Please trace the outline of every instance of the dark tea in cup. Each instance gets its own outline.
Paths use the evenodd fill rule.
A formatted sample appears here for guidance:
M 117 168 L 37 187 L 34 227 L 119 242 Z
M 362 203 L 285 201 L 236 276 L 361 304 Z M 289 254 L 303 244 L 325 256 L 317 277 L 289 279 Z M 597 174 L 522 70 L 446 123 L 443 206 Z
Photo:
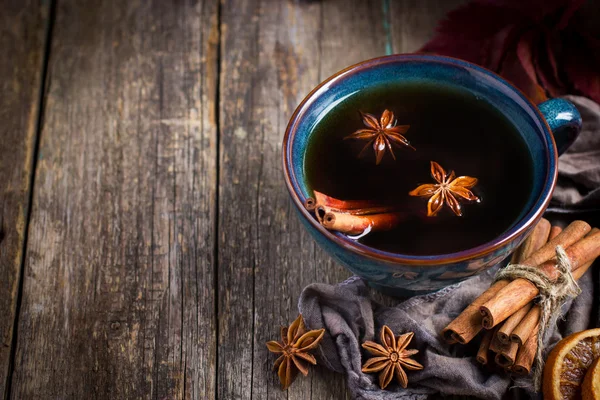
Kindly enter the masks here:
M 358 199 L 391 206 L 404 213 L 404 218 L 391 229 L 357 235 L 356 240 L 370 247 L 390 252 L 411 255 L 433 255 L 453 253 L 476 247 L 492 240 L 507 230 L 522 217 L 532 188 L 533 174 L 532 159 L 525 142 L 517 129 L 502 112 L 472 92 L 455 87 L 422 83 L 400 83 L 367 87 L 349 96 L 332 108 L 313 128 L 309 136 L 304 162 L 306 178 L 309 188 L 339 199 L 351 200 Z M 448 183 L 462 176 L 476 178 L 476 184 L 469 188 L 474 197 L 462 192 L 438 195 L 436 215 L 428 215 L 428 203 L 435 187 L 419 196 L 409 194 L 423 184 L 442 185 L 444 180 Z M 438 182 L 433 178 L 431 168 L 432 162 L 436 162 L 437 174 L 445 177 Z M 384 135 L 378 139 L 377 130 Z M 385 138 L 386 127 L 391 129 Z M 453 195 L 454 199 L 440 198 Z

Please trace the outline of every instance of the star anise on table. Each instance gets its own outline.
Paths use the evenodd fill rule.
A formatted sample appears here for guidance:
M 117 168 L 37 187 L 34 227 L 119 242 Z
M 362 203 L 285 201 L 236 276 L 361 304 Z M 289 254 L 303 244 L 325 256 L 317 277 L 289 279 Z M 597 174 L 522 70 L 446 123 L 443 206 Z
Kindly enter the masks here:
M 404 369 L 411 370 L 422 370 L 424 366 L 409 357 L 418 353 L 418 350 L 413 349 L 409 350 L 406 349 L 415 334 L 411 332 L 400 335 L 397 339 L 388 326 L 384 325 L 381 331 L 380 344 L 370 341 L 363 343 L 362 347 L 375 356 L 367 360 L 362 368 L 362 372 L 367 373 L 372 373 L 379 372 L 379 385 L 381 389 L 385 389 L 391 381 L 394 376 L 399 384 L 405 389 L 408 384 L 408 379 Z
M 396 159 L 392 148 L 392 144 L 407 147 L 416 150 L 410 144 L 403 134 L 407 132 L 411 125 L 398 125 L 394 113 L 386 109 L 383 113 L 379 120 L 374 115 L 361 112 L 362 120 L 367 129 L 360 129 L 343 139 L 356 139 L 368 141 L 359 154 L 359 158 L 367 148 L 372 144 L 376 157 L 376 164 L 380 163 L 387 149 L 390 153 L 394 160 Z
M 274 370 L 278 370 L 278 376 L 282 385 L 282 390 L 287 390 L 296 377 L 299 370 L 305 377 L 308 373 L 309 364 L 316 365 L 316 358 L 309 352 L 317 348 L 324 335 L 325 329 L 307 331 L 302 317 L 300 314 L 295 321 L 288 327 L 281 327 L 281 342 L 274 341 L 270 341 L 266 343 L 268 350 L 274 353 L 281 354 L 274 364 Z
M 470 201 L 475 201 L 479 202 L 479 198 L 470 190 L 477 184 L 478 180 L 474 177 L 464 176 L 456 177 L 453 170 L 447 175 L 445 171 L 438 163 L 431 161 L 431 175 L 437 182 L 437 184 L 422 184 L 408 194 L 412 196 L 430 197 L 427 206 L 427 216 L 435 216 L 443 207 L 444 203 L 448 205 L 453 212 L 458 216 L 462 216 L 462 209 L 458 198 Z

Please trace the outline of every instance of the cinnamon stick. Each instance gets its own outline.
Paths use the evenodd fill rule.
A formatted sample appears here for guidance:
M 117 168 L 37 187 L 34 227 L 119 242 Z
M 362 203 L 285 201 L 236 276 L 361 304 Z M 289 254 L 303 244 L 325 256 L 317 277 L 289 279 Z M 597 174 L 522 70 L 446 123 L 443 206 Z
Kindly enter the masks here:
M 324 216 L 327 214 L 328 210 L 326 207 L 321 205 L 317 204 L 315 208 L 315 217 L 317 218 L 318 222 L 322 224 Z
M 349 214 L 350 215 L 357 215 L 361 216 L 386 213 L 398 211 L 398 207 L 390 206 L 375 206 L 373 205 L 369 207 L 354 209 L 338 209 L 318 204 L 316 208 L 323 216 L 329 212 Z
M 523 345 L 528 339 L 532 333 L 530 330 L 532 326 L 537 326 L 540 315 L 540 310 L 538 306 L 533 306 L 517 327 L 515 327 L 510 335 L 510 341 Z M 594 262 L 595 259 L 582 266 L 573 273 L 574 280 L 579 280 Z M 513 316 L 506 320 L 509 321 Z
M 357 209 L 370 208 L 377 204 L 371 200 L 341 200 L 327 195 L 321 192 L 314 190 L 313 192 L 315 197 L 316 205 L 321 205 L 325 207 L 330 208 L 337 210 L 353 210 Z
M 456 318 L 441 332 L 442 336 L 448 343 L 452 344 L 457 341 L 463 345 L 469 342 L 482 330 L 482 317 L 479 311 L 480 306 L 484 304 L 494 297 L 502 288 L 508 284 L 508 280 L 502 280 L 496 282 L 488 289 L 477 298 Z M 536 226 L 530 236 L 524 241 L 519 250 L 513 254 L 512 263 L 518 263 L 522 259 L 528 257 L 535 251 L 544 245 L 547 239 L 551 228 L 549 223 L 546 219 L 542 219 Z
M 451 344 L 455 341 L 464 344 L 469 342 L 481 331 L 482 327 L 481 320 L 482 318 L 479 312 L 479 307 L 498 293 L 508 282 L 506 281 L 499 281 L 494 284 L 471 303 L 467 307 L 464 311 L 447 326 L 442 332 L 442 337 Z
M 525 279 L 520 278 L 512 281 L 499 292 L 495 298 L 489 301 L 480 308 L 484 316 L 483 323 L 492 326 L 504 320 L 521 307 L 535 298 L 540 292 L 533 283 Z M 566 254 L 570 261 L 573 273 L 600 255 L 600 231 L 576 242 L 565 250 Z M 552 281 L 557 280 L 559 272 L 556 267 L 556 260 L 550 260 L 537 267 Z
M 567 226 L 562 232 L 553 239 L 548 241 L 544 246 L 527 258 L 522 261 L 522 264 L 534 267 L 541 264 L 554 257 L 556 253 L 555 252 L 556 246 L 561 245 L 564 249 L 575 243 L 586 235 L 591 230 L 591 226 L 587 222 L 576 220 Z
M 532 306 L 531 302 L 520 309 L 508 318 L 506 320 L 500 327 L 497 334 L 499 339 L 501 343 L 506 344 L 511 343 L 510 336 L 513 331 L 519 324 L 527 314 Z
M 588 224 L 582 221 L 574 221 L 557 236 L 521 263 L 523 265 L 535 267 L 540 264 L 545 263 L 554 256 L 556 246 L 560 245 L 565 248 L 570 259 L 572 255 L 575 261 L 573 271 L 578 266 L 577 262 L 588 262 L 591 256 L 596 257 L 600 254 L 600 232 L 584 239 L 579 240 L 592 229 Z M 482 325 L 487 329 L 494 327 L 535 298 L 539 292 L 536 286 L 526 279 L 519 278 L 512 281 L 498 292 L 496 296 L 480 307 L 480 311 L 483 316 Z M 540 266 L 541 270 L 546 273 L 546 269 Z M 551 267 L 556 267 L 554 262 Z
M 575 273 L 582 266 L 600 256 L 600 230 L 594 229 L 591 233 L 581 240 L 565 249 L 565 252 L 569 259 L 572 273 Z M 556 280 L 560 274 L 556 266 L 556 259 L 554 258 L 545 262 L 539 267 L 550 280 Z
M 587 271 L 592 265 L 596 260 L 597 259 L 594 259 L 590 261 L 581 266 L 575 271 L 572 274 L 575 280 L 579 280 Z
M 528 339 L 532 332 L 534 328 L 538 325 L 540 316 L 541 309 L 538 305 L 534 305 L 523 319 L 512 332 L 510 336 L 510 341 L 518 344 L 523 345 Z
M 306 199 L 304 203 L 305 208 L 309 211 L 314 211 L 316 207 L 316 201 L 314 198 L 310 197 Z
M 537 322 L 535 326 L 529 333 L 524 345 L 523 343 L 525 334 L 522 335 L 518 332 L 512 331 L 511 340 L 517 344 L 521 344 L 514 364 L 512 367 L 513 372 L 520 375 L 528 375 L 530 372 L 533 364 L 538 343 L 538 339 L 537 335 L 539 327 L 539 310 L 536 316 L 529 317 Z M 576 280 L 579 280 L 594 262 L 595 259 L 588 262 L 576 270 L 573 275 Z M 598 228 L 594 228 L 591 233 L 595 233 Z M 526 332 L 528 328 L 524 327 L 522 332 Z M 532 312 L 534 312 L 532 307 Z
M 498 330 L 494 330 L 496 334 L 494 334 L 490 343 L 489 350 L 496 354 L 500 354 L 509 350 L 510 344 L 504 344 L 500 342 L 497 335 L 497 331 Z
M 563 229 L 559 226 L 552 226 L 550 232 L 548 240 L 552 240 L 553 239 L 561 233 Z
M 546 219 L 542 218 L 529 236 L 515 251 L 511 260 L 511 263 L 520 263 L 532 255 L 536 251 L 538 250 L 548 242 L 552 227 L 550 222 Z
M 489 347 L 493 337 L 495 331 L 489 330 L 485 331 L 480 344 L 479 350 L 476 356 L 476 360 L 483 365 L 485 365 L 488 363 L 488 359 Z
M 512 327 L 512 330 L 509 334 L 508 340 L 517 344 L 522 345 L 527 340 L 521 332 L 514 333 L 516 326 L 530 313 L 538 316 L 532 319 L 535 320 L 535 325 L 537 325 L 537 321 L 539 321 L 539 310 L 530 311 L 533 306 L 533 302 L 531 302 L 525 306 L 510 317 L 506 320 L 504 324 L 505 324 L 512 320 L 513 324 L 518 318 L 515 316 L 524 309 L 527 309 L 527 313 L 526 313 L 518 320 L 517 325 Z M 552 226 L 548 239 L 548 240 L 552 240 L 562 232 L 562 228 L 558 226 Z M 507 338 L 500 337 L 501 340 Z M 593 232 L 596 227 L 591 231 Z M 529 318 L 532 318 L 530 315 Z
M 368 208 L 356 209 L 340 210 L 317 204 L 315 208 L 315 215 L 319 223 L 323 224 L 326 215 L 331 214 L 344 214 L 358 216 L 368 216 L 372 215 L 385 214 L 397 211 L 397 208 L 386 206 L 377 206 Z
M 519 345 L 516 343 L 503 344 L 501 352 L 496 354 L 495 359 L 496 364 L 500 366 L 505 368 L 513 366 L 515 362 L 519 348 Z
M 404 213 L 400 212 L 386 213 L 367 215 L 354 215 L 332 211 L 325 214 L 321 223 L 325 228 L 352 235 L 356 235 L 369 232 L 382 231 L 388 230 L 393 228 L 406 218 Z
M 529 314 L 524 318 L 522 326 L 514 330 L 510 337 L 510 340 L 521 345 L 527 341 L 530 334 L 531 334 L 529 330 L 538 324 L 540 315 L 540 311 L 538 306 L 534 306 L 529 312 Z M 572 273 L 575 280 L 579 280 L 594 262 L 595 258 L 580 267 Z M 600 231 L 598 228 L 593 228 L 586 237 L 593 235 Z M 510 320 L 511 316 L 507 321 Z
M 538 334 L 539 325 L 536 325 L 524 345 L 520 346 L 516 357 L 515 362 L 512 367 L 512 371 L 517 374 L 524 376 L 529 375 L 534 361 L 537 349 L 538 343 Z
M 398 212 L 398 207 L 391 205 L 384 205 L 368 200 L 342 200 L 334 198 L 318 191 L 314 191 L 315 198 L 308 198 L 305 202 L 305 207 L 310 211 L 314 210 L 317 220 L 328 229 L 337 230 L 337 229 L 331 228 L 332 222 L 331 214 L 336 218 L 340 214 L 347 214 L 357 216 L 365 216 Z M 350 220 L 344 220 L 342 227 L 347 226 L 351 224 L 359 226 L 367 224 L 367 220 L 353 219 L 351 223 Z M 374 218 L 379 221 L 385 220 L 390 221 L 390 217 Z M 327 225 L 324 222 L 327 215 L 330 215 Z M 343 230 L 340 232 L 349 233 Z M 379 225 L 383 222 L 377 222 Z
M 574 271 L 573 270 L 572 274 L 575 280 L 579 280 L 587 271 L 592 264 L 593 264 L 596 259 L 597 258 L 595 258 L 582 265 Z M 586 237 L 594 235 L 598 232 L 600 232 L 600 229 L 594 227 Z

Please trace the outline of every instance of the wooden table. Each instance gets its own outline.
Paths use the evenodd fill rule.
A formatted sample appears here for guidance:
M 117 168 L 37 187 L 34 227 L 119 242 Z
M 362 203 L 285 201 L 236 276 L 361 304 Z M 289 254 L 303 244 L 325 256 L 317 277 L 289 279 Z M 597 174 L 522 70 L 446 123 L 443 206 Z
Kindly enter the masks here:
M 343 377 L 318 367 L 283 393 L 271 366 L 274 359 L 263 343 L 278 336 L 278 327 L 295 319 L 300 290 L 311 282 L 338 282 L 350 274 L 324 254 L 303 230 L 292 209 L 282 178 L 280 144 L 288 120 L 297 104 L 319 82 L 345 66 L 383 54 L 415 51 L 430 37 L 436 21 L 460 0 L 355 1 L 341 0 L 279 0 L 167 1 L 5 0 L 0 7 L 0 225 L 0 395 L 12 399 L 111 399 L 248 398 L 339 399 L 347 396 Z

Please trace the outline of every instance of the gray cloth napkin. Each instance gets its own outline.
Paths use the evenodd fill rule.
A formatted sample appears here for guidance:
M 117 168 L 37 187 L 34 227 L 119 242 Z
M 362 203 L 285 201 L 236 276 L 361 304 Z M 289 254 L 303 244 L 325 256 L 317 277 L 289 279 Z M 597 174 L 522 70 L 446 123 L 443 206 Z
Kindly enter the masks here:
M 513 388 L 524 388 L 526 394 L 533 396 L 531 380 L 523 378 L 513 382 L 507 374 L 491 371 L 479 365 L 474 359 L 478 346 L 478 339 L 467 345 L 448 345 L 439 337 L 439 332 L 471 302 L 489 286 L 498 267 L 462 283 L 448 287 L 432 294 L 414 297 L 405 301 L 386 298 L 372 291 L 362 279 L 353 277 L 337 285 L 311 284 L 304 289 L 299 300 L 299 310 L 310 329 L 326 328 L 327 332 L 319 349 L 320 363 L 332 370 L 346 374 L 348 385 L 353 397 L 360 400 L 407 399 L 424 399 L 436 394 L 472 396 L 485 399 L 499 399 L 518 394 Z M 588 211 L 600 208 L 600 106 L 585 98 L 570 96 L 569 100 L 575 102 L 583 116 L 584 130 L 576 142 L 561 159 L 559 169 L 560 179 L 552 212 L 565 212 Z M 377 376 L 361 373 L 361 365 L 371 356 L 359 346 L 366 340 L 379 341 L 379 333 L 382 325 L 388 325 L 397 335 L 411 330 L 415 335 L 410 347 L 421 351 L 415 357 L 425 368 L 421 371 L 408 371 L 409 389 L 403 389 L 394 383 L 385 390 L 378 389 Z M 565 335 L 595 326 L 600 326 L 600 315 L 595 316 L 600 290 L 596 265 L 579 280 L 583 293 L 563 307 L 564 317 L 547 337 L 547 350 Z
M 554 193 L 550 211 L 565 212 L 600 211 L 600 105 L 587 98 L 576 96 L 565 96 L 565 98 L 573 102 L 580 111 L 584 122 L 583 129 L 579 137 L 566 153 L 560 157 L 558 184 Z

